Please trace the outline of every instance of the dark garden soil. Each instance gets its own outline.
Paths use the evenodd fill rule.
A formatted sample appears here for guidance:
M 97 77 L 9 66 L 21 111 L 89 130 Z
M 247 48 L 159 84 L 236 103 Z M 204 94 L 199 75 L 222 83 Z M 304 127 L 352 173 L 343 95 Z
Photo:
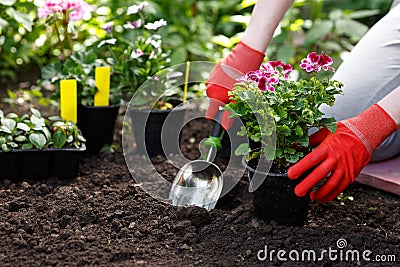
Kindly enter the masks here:
M 20 181 L 0 180 L 0 266 L 214 266 L 269 266 L 273 265 L 292 266 L 365 266 L 382 266 L 382 263 L 374 262 L 375 256 L 388 259 L 394 254 L 398 263 L 386 263 L 387 266 L 400 266 L 400 197 L 357 184 L 347 189 L 342 200 L 336 200 L 326 204 L 311 202 L 308 221 L 304 227 L 287 227 L 261 221 L 254 216 L 250 195 L 247 191 L 247 176 L 243 177 L 234 189 L 220 200 L 216 208 L 210 212 L 198 207 L 179 208 L 157 201 L 145 193 L 135 182 L 128 171 L 122 152 L 89 156 L 82 161 L 77 179 L 63 180 L 53 178 L 46 180 L 26 180 Z M 197 142 L 208 135 L 209 122 L 199 119 L 191 122 L 185 127 L 182 149 L 189 158 L 198 158 Z M 176 172 L 163 157 L 156 157 L 151 160 L 158 171 L 167 179 L 172 180 Z M 315 250 L 319 259 L 323 250 L 328 250 L 322 255 L 323 261 L 310 261 L 307 256 L 310 250 Z M 289 256 L 290 250 L 296 250 L 305 261 L 291 262 Z M 361 262 L 351 261 L 352 256 L 345 252 L 358 250 Z M 370 250 L 370 262 L 362 260 L 362 252 Z M 279 255 L 289 261 L 279 261 L 277 257 L 277 250 L 283 250 L 287 253 Z M 339 250 L 337 242 L 347 240 L 347 247 Z M 274 249 L 272 260 L 268 254 Z M 117 127 L 116 137 L 121 133 Z M 222 159 L 218 165 L 225 165 Z M 268 255 L 265 259 L 265 247 Z M 290 256 L 296 257 L 295 251 Z

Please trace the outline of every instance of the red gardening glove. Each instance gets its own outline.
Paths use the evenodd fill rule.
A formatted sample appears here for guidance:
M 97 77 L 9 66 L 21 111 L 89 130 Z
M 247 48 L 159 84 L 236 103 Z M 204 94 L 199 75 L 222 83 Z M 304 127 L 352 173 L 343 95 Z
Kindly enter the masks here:
M 242 42 L 239 42 L 229 55 L 215 66 L 210 73 L 207 83 L 207 87 L 206 91 L 207 95 L 210 99 L 210 104 L 206 114 L 206 119 L 213 119 L 218 111 L 220 107 L 230 102 L 228 93 L 234 86 L 237 81 L 235 81 L 249 71 L 256 70 L 260 67 L 265 55 L 263 53 L 252 48 Z M 233 121 L 232 119 L 228 118 L 230 112 L 224 111 L 221 122 L 224 129 L 229 129 Z
M 309 192 L 313 187 L 326 178 L 324 184 L 310 194 L 310 199 L 325 202 L 330 201 L 337 197 L 347 186 L 353 182 L 355 178 L 369 162 L 372 152 L 391 134 L 397 130 L 397 126 L 393 119 L 378 105 L 376 104 L 371 107 L 357 116 L 350 119 L 338 122 L 337 130 L 333 133 L 324 128 L 314 134 L 310 138 L 310 147 L 319 146 L 287 171 L 290 179 L 296 179 L 311 168 L 316 167 L 295 189 L 296 195 L 303 196 Z

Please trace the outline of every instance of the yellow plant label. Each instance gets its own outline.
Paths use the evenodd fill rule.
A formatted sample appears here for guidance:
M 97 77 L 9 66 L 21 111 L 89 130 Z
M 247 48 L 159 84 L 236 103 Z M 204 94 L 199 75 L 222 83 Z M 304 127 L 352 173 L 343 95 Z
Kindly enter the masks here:
M 77 122 L 77 84 L 76 80 L 70 79 L 72 80 L 64 80 L 60 81 L 60 104 L 61 116 L 62 118 L 72 122 L 75 123 Z
M 98 90 L 94 97 L 94 106 L 107 106 L 109 105 L 110 83 L 110 67 L 108 66 L 100 66 L 102 67 L 97 67 L 95 71 L 95 83 Z

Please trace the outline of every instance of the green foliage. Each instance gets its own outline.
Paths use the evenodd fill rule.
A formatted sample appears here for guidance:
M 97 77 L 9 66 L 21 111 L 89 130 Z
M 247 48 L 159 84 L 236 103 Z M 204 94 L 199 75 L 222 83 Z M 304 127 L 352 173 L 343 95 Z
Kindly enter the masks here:
M 17 90 L 7 90 L 7 93 L 8 97 L 6 98 L 2 98 L 1 100 L 11 105 L 26 105 L 26 103 L 29 107 L 46 106 L 50 106 L 57 107 L 58 103 L 44 95 L 43 92 L 40 87 L 35 86 L 29 89 L 21 88 Z
M 33 39 L 28 37 L 28 33 L 32 31 L 33 21 L 33 15 L 29 12 L 34 4 L 25 1 L 7 0 L 0 0 L 0 82 L 12 81 L 16 80 L 16 72 L 22 64 L 30 62 L 31 53 Z
M 238 23 L 232 22 L 231 16 L 236 14 L 240 9 L 239 5 L 240 1 L 224 0 L 213 1 L 207 0 L 177 0 L 172 6 L 170 2 L 161 0 L 154 0 L 153 2 L 156 11 L 154 15 L 161 18 L 165 18 L 168 22 L 168 27 L 159 32 L 163 37 L 168 48 L 172 51 L 171 56 L 172 65 L 188 61 L 215 60 L 222 57 L 222 48 L 212 41 L 220 40 L 220 43 L 229 38 L 227 36 L 235 35 L 237 31 L 243 30 L 243 24 L 238 27 Z M 224 47 L 230 48 L 234 43 L 230 43 Z
M 90 50 L 86 51 L 76 52 L 65 60 L 63 63 L 59 61 L 48 65 L 42 68 L 41 73 L 41 86 L 56 85 L 56 92 L 53 96 L 54 99 L 59 99 L 59 81 L 67 79 L 75 79 L 77 82 L 77 87 L 78 103 L 84 105 L 93 105 L 94 97 L 98 90 L 95 84 L 95 68 L 99 66 L 106 65 L 102 60 L 98 58 L 97 54 Z M 120 103 L 121 93 L 116 86 L 110 88 L 110 103 Z
M 17 149 L 30 149 L 59 148 L 79 148 L 85 140 L 79 133 L 78 128 L 73 123 L 65 121 L 58 117 L 43 118 L 38 110 L 31 108 L 31 115 L 25 114 L 20 117 L 14 113 L 5 114 L 1 109 L 0 112 L 0 141 L 1 151 L 8 152 Z
M 107 22 L 112 24 L 105 38 L 99 41 L 97 47 L 102 49 L 98 51 L 100 55 L 112 68 L 111 83 L 111 87 L 121 92 L 130 99 L 139 87 L 158 72 L 167 67 L 170 62 L 169 55 L 170 51 L 165 51 L 162 38 L 158 33 L 160 26 L 153 29 L 148 29 L 146 25 L 158 22 L 148 20 L 145 11 L 132 14 L 128 14 L 129 6 L 121 6 L 119 10 L 119 15 Z M 132 22 L 138 22 L 138 25 L 133 25 Z
M 333 105 L 336 95 L 341 93 L 342 84 L 338 81 L 326 78 L 318 79 L 314 75 L 306 79 L 301 79 L 296 81 L 284 78 L 279 75 L 279 82 L 275 87 L 275 92 L 259 90 L 258 83 L 253 80 L 248 80 L 237 83 L 230 94 L 232 102 L 226 105 L 225 109 L 231 112 L 231 117 L 238 117 L 243 121 L 244 125 L 237 135 L 243 136 L 247 135 L 250 142 L 256 143 L 262 145 L 262 155 L 268 160 L 274 160 L 274 164 L 277 169 L 283 171 L 291 164 L 295 163 L 305 155 L 309 150 L 308 146 L 309 142 L 308 130 L 313 127 L 327 127 L 330 131 L 335 131 L 336 125 L 334 118 L 324 118 L 322 112 L 318 109 L 322 104 Z M 236 151 L 236 155 L 249 155 L 251 150 L 249 145 L 240 145 Z M 259 155 L 250 155 L 251 158 Z
M 268 60 L 280 59 L 286 62 L 293 63 L 297 62 L 306 55 L 306 51 L 322 51 L 331 55 L 335 63 L 334 67 L 338 67 L 341 62 L 341 54 L 347 51 L 351 51 L 354 46 L 368 30 L 370 26 L 384 15 L 390 7 L 391 0 L 359 0 L 355 1 L 335 0 L 297 0 L 285 15 L 278 27 L 272 40 L 267 49 Z M 247 2 L 251 5 L 255 1 L 242 1 Z

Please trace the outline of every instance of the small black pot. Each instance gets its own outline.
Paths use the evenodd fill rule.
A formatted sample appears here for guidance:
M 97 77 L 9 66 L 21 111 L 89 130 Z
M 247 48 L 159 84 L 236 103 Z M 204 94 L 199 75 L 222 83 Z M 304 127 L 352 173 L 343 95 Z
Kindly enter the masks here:
M 88 106 L 78 105 L 77 120 L 77 125 L 81 131 L 86 140 L 87 153 L 95 154 L 99 152 L 104 145 L 113 143 L 113 137 L 115 125 L 120 105 L 119 105 L 103 106 Z
M 250 160 L 246 166 L 250 181 L 254 176 L 256 174 L 265 176 L 263 183 L 253 192 L 253 203 L 256 216 L 266 221 L 274 221 L 281 225 L 287 225 L 302 226 L 306 222 L 308 213 L 310 199 L 308 194 L 303 197 L 298 197 L 294 192 L 295 187 L 305 178 L 303 177 L 293 180 L 288 178 L 287 174 L 271 173 L 265 173 L 257 171 L 256 169 L 259 160 Z
M 150 157 L 158 155 L 167 155 L 171 153 L 176 153 L 180 152 L 181 134 L 186 107 L 178 106 L 183 101 L 176 100 L 174 101 L 168 101 L 176 108 L 167 110 L 136 110 L 132 109 L 128 111 L 131 118 L 137 147 L 137 154 L 146 154 Z M 166 137 L 173 141 L 178 137 L 178 142 L 165 142 L 167 141 L 162 142 L 162 134 Z M 173 116 L 168 119 L 168 123 L 164 124 L 168 116 Z

